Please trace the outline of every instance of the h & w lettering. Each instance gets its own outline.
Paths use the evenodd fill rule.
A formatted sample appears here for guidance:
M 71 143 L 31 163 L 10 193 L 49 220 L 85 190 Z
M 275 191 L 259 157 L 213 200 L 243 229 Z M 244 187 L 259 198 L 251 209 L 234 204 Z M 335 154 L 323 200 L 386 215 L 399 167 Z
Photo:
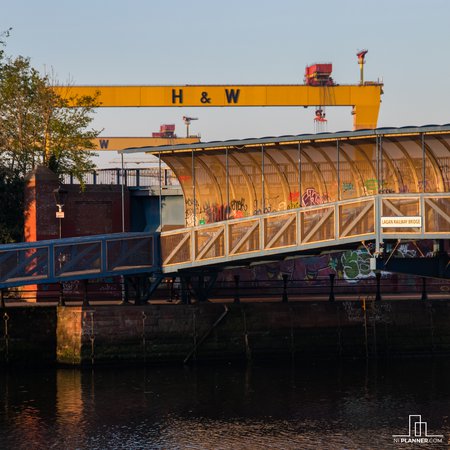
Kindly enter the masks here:
M 173 104 L 177 103 L 177 99 L 180 104 L 184 103 L 183 102 L 183 90 L 181 89 L 178 90 L 178 94 L 177 94 L 175 89 L 172 89 L 172 104 Z
M 99 139 L 100 148 L 103 149 L 108 149 L 109 141 L 110 140 L 104 139 Z
M 233 89 L 227 90 L 229 89 L 225 89 L 225 92 L 228 104 L 229 103 L 238 103 L 239 99 L 240 89 L 235 90 Z

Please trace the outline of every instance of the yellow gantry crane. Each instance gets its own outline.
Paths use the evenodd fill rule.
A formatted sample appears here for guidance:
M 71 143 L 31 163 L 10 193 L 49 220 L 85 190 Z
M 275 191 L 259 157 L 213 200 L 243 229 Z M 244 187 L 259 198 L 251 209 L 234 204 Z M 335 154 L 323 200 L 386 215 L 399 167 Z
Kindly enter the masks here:
M 320 70 L 320 66 L 331 66 L 331 64 L 324 65 L 317 64 L 307 67 L 305 79 L 306 84 L 280 85 L 179 85 L 166 86 L 162 85 L 142 86 L 74 86 L 66 87 L 60 86 L 54 88 L 59 95 L 68 99 L 80 96 L 92 96 L 99 92 L 100 107 L 197 107 L 201 108 L 218 107 L 276 107 L 289 106 L 294 107 L 323 106 L 347 106 L 352 108 L 354 130 L 376 128 L 377 124 L 383 84 L 379 82 L 364 82 L 361 74 L 361 82 L 356 85 L 336 85 L 330 76 L 331 70 L 327 77 L 311 70 Z M 359 52 L 359 62 L 361 57 Z

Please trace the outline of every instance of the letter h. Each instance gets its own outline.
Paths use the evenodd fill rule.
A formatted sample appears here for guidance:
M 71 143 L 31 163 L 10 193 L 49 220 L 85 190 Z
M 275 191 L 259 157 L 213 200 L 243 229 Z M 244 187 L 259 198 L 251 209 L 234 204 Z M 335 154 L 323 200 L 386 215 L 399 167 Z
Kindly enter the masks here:
M 175 89 L 172 89 L 172 104 L 173 104 L 177 103 L 177 99 L 178 99 L 178 103 L 182 104 L 183 102 L 183 90 L 181 89 L 178 90 L 178 94 L 177 94 Z

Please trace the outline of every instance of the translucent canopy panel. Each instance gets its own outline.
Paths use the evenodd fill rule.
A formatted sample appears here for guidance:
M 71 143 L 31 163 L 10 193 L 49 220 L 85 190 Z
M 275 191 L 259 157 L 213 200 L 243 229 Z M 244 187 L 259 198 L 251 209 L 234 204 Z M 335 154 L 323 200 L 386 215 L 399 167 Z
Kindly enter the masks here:
M 186 226 L 193 226 L 310 206 L 321 205 L 342 200 L 357 199 L 378 194 L 448 192 L 450 188 L 450 125 L 402 129 L 370 130 L 366 133 L 361 132 L 312 135 L 246 140 L 167 147 L 153 150 L 176 174 L 184 191 Z

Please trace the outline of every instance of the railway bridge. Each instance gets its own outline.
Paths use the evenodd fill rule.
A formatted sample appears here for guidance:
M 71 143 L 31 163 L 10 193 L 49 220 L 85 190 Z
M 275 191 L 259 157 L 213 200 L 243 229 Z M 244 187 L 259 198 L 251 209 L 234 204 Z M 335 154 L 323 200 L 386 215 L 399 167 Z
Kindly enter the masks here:
M 450 278 L 448 247 L 450 232 L 450 124 L 417 127 L 385 128 L 347 132 L 311 134 L 131 149 L 123 150 L 124 155 L 140 152 L 152 153 L 173 170 L 183 190 L 185 209 L 185 228 L 170 229 L 161 221 L 158 233 L 128 233 L 15 244 L 0 246 L 0 288 L 120 275 L 152 279 L 146 290 L 148 296 L 163 277 L 198 277 L 202 284 L 206 276 L 213 284 L 215 272 L 225 267 L 233 267 L 364 246 L 372 257 L 372 269 L 408 273 L 432 277 Z M 400 242 L 408 242 L 417 247 L 420 257 L 397 258 L 396 250 Z

